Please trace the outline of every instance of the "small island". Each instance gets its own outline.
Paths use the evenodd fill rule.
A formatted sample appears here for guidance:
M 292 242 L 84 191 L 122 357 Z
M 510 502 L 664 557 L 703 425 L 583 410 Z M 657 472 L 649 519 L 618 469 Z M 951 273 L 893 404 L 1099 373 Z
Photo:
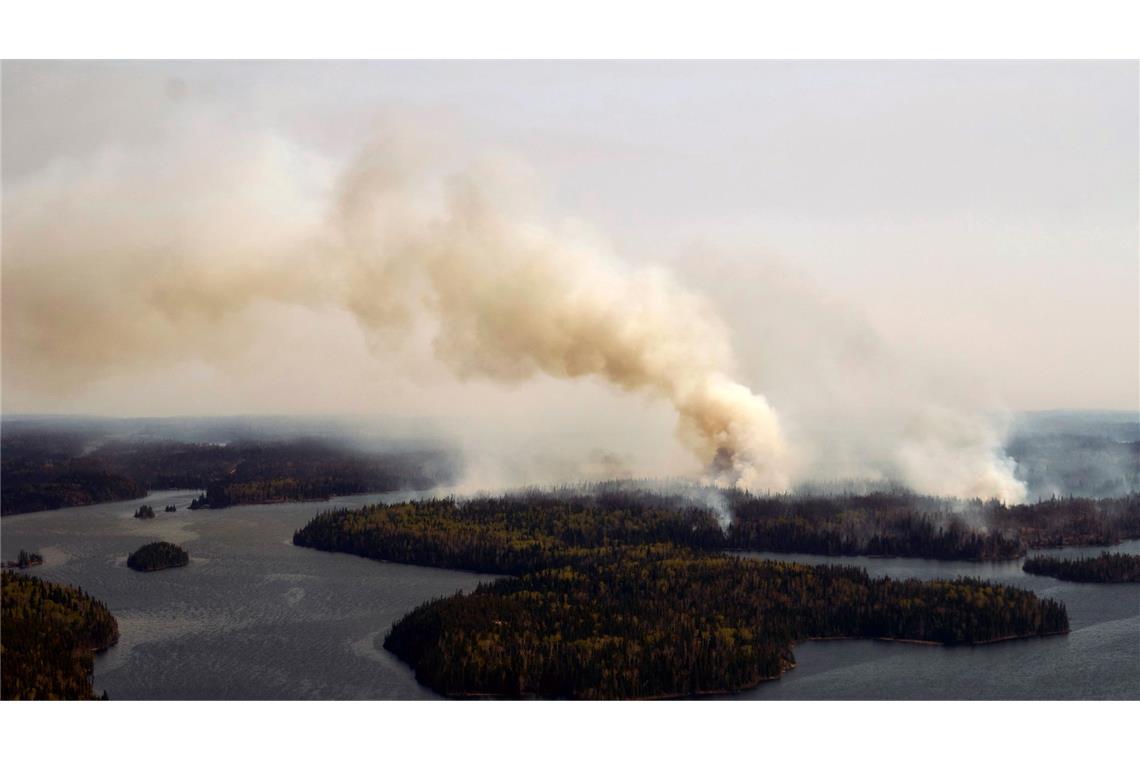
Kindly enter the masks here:
M 43 557 L 39 553 L 20 550 L 18 554 L 17 560 L 9 560 L 4 563 L 4 568 L 19 569 L 25 569 L 32 566 L 42 565 L 44 561 Z
M 143 546 L 128 556 L 127 563 L 128 567 L 137 571 L 148 572 L 186 566 L 189 562 L 189 555 L 185 550 L 174 544 L 167 542 L 155 542 Z
M 167 505 L 164 511 L 167 513 L 173 513 L 177 511 L 177 507 L 174 505 Z
M 147 505 L 143 505 L 135 512 L 134 517 L 138 519 L 151 519 L 156 516 L 153 508 Z
M 1059 559 L 1042 556 L 1028 558 L 1022 567 L 1026 573 L 1051 577 L 1067 581 L 1083 583 L 1140 583 L 1140 556 L 1105 552 L 1098 556 L 1079 559 Z

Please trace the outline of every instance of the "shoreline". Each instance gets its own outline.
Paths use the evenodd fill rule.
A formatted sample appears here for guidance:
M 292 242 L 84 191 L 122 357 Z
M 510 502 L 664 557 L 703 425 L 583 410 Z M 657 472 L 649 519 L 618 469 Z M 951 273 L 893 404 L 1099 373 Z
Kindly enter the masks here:
M 1109 544 L 1100 542 L 1028 545 L 1025 551 L 1015 556 L 1002 558 L 945 558 L 914 555 L 882 554 L 832 554 L 790 550 L 759 549 L 735 547 L 725 547 L 721 551 L 728 556 L 763 555 L 799 556 L 835 560 L 857 559 L 880 560 L 919 560 L 928 562 L 951 563 L 992 564 L 1011 563 L 1027 559 L 1031 552 L 1071 549 L 1111 549 L 1130 542 L 1140 540 L 1140 537 L 1125 537 Z M 807 561 L 768 557 L 747 556 L 745 558 L 763 561 L 788 562 L 803 564 L 819 564 Z
M 949 643 L 936 641 L 893 637 L 839 636 L 810 637 L 792 642 L 790 650 L 805 642 L 818 641 L 878 641 L 938 647 L 983 646 L 1010 641 L 1024 640 L 1070 634 L 1071 628 L 1063 631 L 1022 635 L 1013 635 L 974 642 Z M 782 680 L 782 676 L 798 667 L 793 656 L 784 660 L 784 665 L 777 675 L 760 677 L 741 687 L 678 693 L 673 693 L 634 697 L 583 699 L 577 701 L 643 701 L 684 700 L 731 695 L 753 690 L 766 683 Z M 423 684 L 436 693 L 448 699 L 465 700 L 489 699 L 519 701 L 552 699 L 539 694 L 529 694 L 514 696 L 491 692 L 439 692 L 427 684 Z M 405 665 L 411 667 L 407 662 L 397 656 Z M 576 700 L 573 696 L 565 699 Z
M 188 562 L 183 564 L 154 568 L 138 568 L 127 566 L 128 568 L 135 572 L 148 573 L 157 572 L 165 570 L 176 569 L 187 567 L 190 563 Z

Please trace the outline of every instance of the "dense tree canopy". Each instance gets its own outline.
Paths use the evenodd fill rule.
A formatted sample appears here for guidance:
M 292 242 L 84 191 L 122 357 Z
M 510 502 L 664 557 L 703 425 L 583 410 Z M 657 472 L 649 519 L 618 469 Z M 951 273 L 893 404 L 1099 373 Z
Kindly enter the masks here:
M 725 537 L 711 511 L 672 507 L 648 494 L 602 489 L 589 493 L 571 491 L 533 492 L 460 503 L 444 500 L 328 512 L 318 516 L 294 535 L 297 545 L 353 553 L 371 558 L 519 576 L 481 585 L 475 593 L 431 601 L 394 625 L 384 645 L 414 666 L 418 679 L 444 694 L 597 698 L 660 697 L 742 689 L 778 675 L 793 662 L 792 644 L 806 638 L 848 636 L 908 639 L 950 644 L 978 643 L 1067 631 L 1065 607 L 1025 591 L 968 580 L 929 582 L 871 579 L 862 569 L 767 562 L 724 556 Z
M 1124 540 L 1140 538 L 1140 493 L 1135 492 L 1125 496 L 1097 499 L 1076 497 L 1054 498 L 1030 504 L 1012 506 L 1008 509 L 992 508 L 984 512 L 985 525 L 988 529 L 1017 537 L 1023 545 L 1031 548 L 1054 547 L 1070 545 L 1111 545 Z
M 104 605 L 75 587 L 52 583 L 18 573 L 4 572 L 2 579 L 2 631 L 0 635 L 0 667 L 3 699 L 89 699 L 95 696 L 92 690 L 93 653 L 113 645 L 119 638 L 117 622 Z
M 1000 560 L 1021 557 L 1029 547 L 1114 543 L 1124 539 L 1140 537 L 1140 495 L 1101 499 L 1057 499 L 1007 508 L 995 502 L 966 501 L 920 496 L 903 491 L 848 495 L 756 497 L 738 492 L 725 492 L 734 517 L 726 539 L 731 547 L 760 551 L 797 552 L 831 555 L 905 556 L 949 560 Z
M 319 438 L 263 441 L 235 441 L 223 445 L 146 439 L 131 439 L 94 443 L 66 435 L 24 432 L 4 435 L 0 503 L 3 515 L 143 497 L 150 489 L 203 489 L 205 493 L 195 508 L 219 508 L 241 503 L 312 500 L 353 493 L 430 488 L 453 480 L 458 467 L 453 453 L 439 449 L 362 451 L 347 443 Z
M 551 547 L 542 545 L 542 536 L 550 536 L 567 545 L 593 545 L 604 538 L 625 540 L 613 525 L 597 526 L 582 517 L 583 510 L 599 505 L 611 510 L 609 520 L 630 523 L 650 519 L 654 538 L 694 547 L 836 555 L 906 556 L 950 560 L 998 560 L 1022 557 L 1028 548 L 1074 544 L 1105 544 L 1140 536 L 1140 495 L 1105 499 L 1056 499 L 1008 509 L 998 503 L 924 497 L 901 491 L 851 495 L 758 497 L 735 490 L 699 489 L 657 489 L 616 482 L 583 490 L 574 488 L 518 493 L 499 499 L 478 499 L 463 502 L 463 531 L 454 530 L 453 517 L 443 517 L 431 502 L 352 512 L 350 531 L 340 531 L 332 517 L 308 526 L 299 540 L 331 528 L 335 535 L 324 536 L 323 544 L 348 541 L 364 521 L 377 521 L 386 542 L 385 557 L 427 550 L 416 546 L 428 541 L 439 553 L 430 564 L 449 567 L 456 566 L 445 555 L 456 552 L 468 557 L 480 554 L 479 570 L 497 567 L 496 553 L 508 552 L 520 562 L 534 561 Z M 523 532 L 530 544 L 520 545 L 508 519 L 531 526 Z M 709 504 L 732 518 L 723 534 Z M 586 524 L 607 534 L 572 536 Z M 369 546 L 344 548 L 368 556 Z M 502 513 L 501 502 L 513 505 L 509 518 Z M 425 519 L 433 521 L 431 532 L 419 529 Z M 445 542 L 437 534 L 442 530 L 449 534 Z M 511 541 L 497 540 L 510 532 Z M 527 569 L 519 565 L 508 572 Z
M 294 535 L 296 545 L 342 551 L 378 559 L 482 572 L 519 574 L 564 563 L 595 548 L 616 545 L 669 542 L 700 549 L 722 549 L 724 537 L 711 511 L 695 507 L 671 508 L 663 496 L 654 504 L 652 495 L 619 491 L 584 494 L 572 490 L 532 491 L 501 498 L 480 498 L 458 504 L 453 500 L 434 500 L 323 513 Z
M 132 569 L 140 571 L 153 571 L 186 566 L 189 562 L 189 555 L 184 549 L 172 543 L 161 541 L 144 545 L 128 556 L 127 565 Z
M 99 502 L 139 498 L 146 495 L 146 489 L 129 478 L 108 471 L 95 461 L 85 458 L 60 462 L 18 463 L 9 466 L 6 459 L 0 489 L 0 513 L 5 515 L 93 504 Z
M 1096 557 L 1077 559 L 1062 559 L 1039 556 L 1029 558 L 1023 565 L 1023 570 L 1028 573 L 1053 577 L 1068 581 L 1086 583 L 1133 583 L 1140 582 L 1140 556 L 1105 552 Z

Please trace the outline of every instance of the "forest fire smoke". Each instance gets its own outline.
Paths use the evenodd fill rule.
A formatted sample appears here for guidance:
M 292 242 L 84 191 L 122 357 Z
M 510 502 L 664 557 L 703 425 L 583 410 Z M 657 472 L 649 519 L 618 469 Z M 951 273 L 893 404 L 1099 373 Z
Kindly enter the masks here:
M 769 353 L 761 372 L 743 372 L 721 316 L 704 297 L 659 265 L 628 263 L 578 224 L 552 222 L 531 203 L 529 182 L 520 179 L 509 161 L 478 164 L 465 172 L 439 171 L 398 140 L 376 142 L 341 171 L 279 138 L 254 132 L 203 145 L 200 134 L 225 134 L 227 127 L 202 116 L 146 151 L 102 154 L 90 163 L 64 162 L 5 186 L 3 329 L 5 389 L 41 399 L 66 399 L 94 383 L 175 367 L 219 366 L 234 378 L 249 377 L 277 359 L 286 345 L 311 333 L 309 345 L 363 334 L 375 360 L 399 370 L 398 342 L 430 343 L 430 353 L 456 378 L 508 386 L 537 378 L 598 379 L 612 388 L 668 403 L 677 415 L 676 437 L 698 462 L 708 484 L 781 492 L 811 478 L 867 473 L 941 495 L 994 497 L 1013 502 L 1025 493 L 1008 460 L 995 455 L 1002 442 L 989 424 L 953 411 L 940 415 L 906 414 L 907 423 L 882 430 L 856 422 L 808 431 L 788 389 L 841 406 L 851 396 L 804 380 L 825 374 L 780 360 L 783 354 L 835 353 L 820 329 L 787 345 L 772 339 L 796 325 L 819 322 L 794 315 L 817 307 L 811 299 L 780 299 L 778 280 L 772 280 L 769 295 L 748 291 L 746 324 L 763 326 L 752 348 Z M 306 387 L 306 375 L 285 371 L 271 375 L 285 408 L 294 408 Z M 841 433 L 853 439 L 849 456 L 828 458 L 825 444 Z M 864 398 L 885 396 L 882 408 L 899 407 L 897 394 L 876 379 Z M 784 420 L 747 384 L 762 385 L 788 409 Z M 892 450 L 868 455 L 866 440 L 883 441 Z M 382 392 L 351 386 L 352 399 Z M 779 396 L 773 378 L 786 365 L 783 379 Z M 717 300 L 718 311 L 728 313 L 729 301 Z
M 665 270 L 652 267 L 628 268 L 597 245 L 501 213 L 504 203 L 492 199 L 494 180 L 484 183 L 471 176 L 451 180 L 442 215 L 412 213 L 401 172 L 387 165 L 389 153 L 370 151 L 348 176 L 341 193 L 339 219 L 344 261 L 367 262 L 367 277 L 356 266 L 348 269 L 346 305 L 371 329 L 398 327 L 416 317 L 415 304 L 424 304 L 436 326 L 434 351 L 460 378 L 479 377 L 514 383 L 540 373 L 559 378 L 597 377 L 619 388 L 664 398 L 677 410 L 679 439 L 704 462 L 714 483 L 750 489 L 786 489 L 790 483 L 785 447 L 776 415 L 764 398 L 731 379 L 732 356 L 724 327 L 701 299 L 679 287 Z M 372 308 L 377 299 L 387 306 L 380 312 Z

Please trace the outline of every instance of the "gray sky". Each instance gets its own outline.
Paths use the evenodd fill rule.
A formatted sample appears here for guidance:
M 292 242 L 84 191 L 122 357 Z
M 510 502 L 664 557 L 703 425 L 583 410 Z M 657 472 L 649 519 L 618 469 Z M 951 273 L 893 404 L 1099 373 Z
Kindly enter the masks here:
M 176 155 L 187 143 L 170 137 L 192 129 L 201 110 L 213 115 L 193 150 L 229 155 L 224 131 L 277 134 L 324 175 L 350 159 L 381 122 L 397 120 L 449 145 L 444 164 L 487 153 L 506 154 L 526 165 L 557 215 L 585 220 L 627 261 L 656 261 L 689 272 L 708 254 L 747 271 L 786 271 L 818 300 L 871 331 L 893 350 L 982 379 L 997 402 L 1012 408 L 1140 408 L 1140 264 L 1138 260 L 1138 80 L 1136 63 L 287 63 L 3 64 L 3 168 L 5 219 L 28 208 L 26 189 L 55 176 L 96 177 L 107 155 Z M 22 364 L 5 350 L 4 411 L 233 412 L 250 398 L 217 381 L 202 398 L 144 388 L 154 376 L 119 377 L 60 397 L 44 395 L 21 381 Z M 746 366 L 754 337 L 747 305 L 734 304 L 725 316 Z M 314 381 L 319 410 L 335 410 L 349 386 Z M 263 411 L 288 411 L 290 388 L 258 394 Z M 718 283 L 702 282 L 699 270 L 691 280 L 716 299 Z

